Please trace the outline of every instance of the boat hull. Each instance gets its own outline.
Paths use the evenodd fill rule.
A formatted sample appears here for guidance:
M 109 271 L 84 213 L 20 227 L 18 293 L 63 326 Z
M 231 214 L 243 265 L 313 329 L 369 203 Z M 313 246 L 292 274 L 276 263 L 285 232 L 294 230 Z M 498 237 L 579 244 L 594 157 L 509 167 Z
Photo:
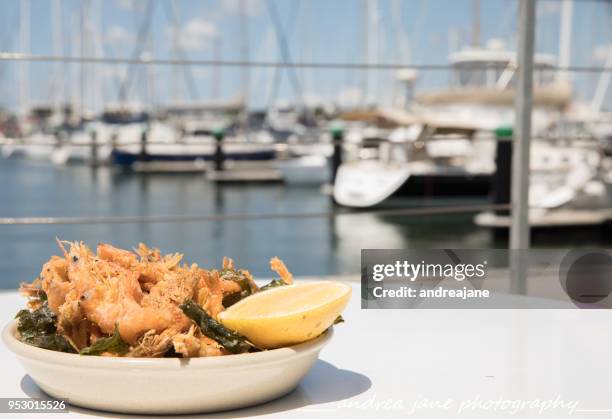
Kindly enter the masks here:
M 414 174 L 394 193 L 394 196 L 427 197 L 483 197 L 489 195 L 491 188 L 492 176 L 487 174 L 477 175 L 418 175 Z
M 340 166 L 334 185 L 334 198 L 337 203 L 344 206 L 362 208 L 378 205 L 390 198 L 398 196 L 423 197 L 462 196 L 485 196 L 489 194 L 492 178 L 490 174 L 481 174 L 467 173 L 456 170 L 434 170 L 431 166 L 417 163 L 388 164 L 373 160 L 347 163 Z
M 121 166 L 128 167 L 138 162 L 189 162 L 201 160 L 206 161 L 211 161 L 214 157 L 214 153 L 210 152 L 196 153 L 148 153 L 144 154 L 116 149 L 111 152 L 111 159 L 114 164 Z M 225 159 L 233 161 L 265 161 L 274 159 L 276 155 L 275 150 L 266 150 L 243 152 L 231 152 L 225 153 Z
M 281 172 L 284 182 L 288 184 L 305 185 L 320 185 L 331 181 L 331 170 L 327 158 L 323 156 L 306 156 L 285 161 L 279 161 L 274 164 L 274 167 Z
M 334 184 L 333 196 L 336 203 L 344 206 L 360 208 L 369 207 L 379 204 L 391 196 L 407 181 L 411 174 L 410 168 L 406 164 L 386 165 L 374 160 L 368 161 L 352 162 L 341 165 L 338 170 Z

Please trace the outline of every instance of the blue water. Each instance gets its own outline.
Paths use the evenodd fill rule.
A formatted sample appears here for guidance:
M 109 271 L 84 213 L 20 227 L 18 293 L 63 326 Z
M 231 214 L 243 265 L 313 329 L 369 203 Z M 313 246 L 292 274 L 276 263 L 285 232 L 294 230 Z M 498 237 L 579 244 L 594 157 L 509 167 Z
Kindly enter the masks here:
M 35 279 L 44 261 L 59 251 L 54 239 L 81 240 L 94 247 L 98 242 L 109 242 L 119 247 L 133 248 L 141 241 L 165 251 L 185 253 L 185 260 L 207 267 L 219 266 L 224 255 L 233 257 L 238 265 L 261 277 L 269 277 L 268 261 L 271 256 L 280 256 L 296 275 L 357 274 L 360 270 L 360 249 L 365 248 L 479 248 L 506 247 L 506 240 L 472 224 L 473 214 L 422 216 L 388 216 L 354 213 L 349 215 L 300 219 L 234 220 L 207 222 L 135 224 L 51 225 L 0 225 L 0 288 L 15 288 L 19 282 Z M 0 160 L 0 217 L 81 217 L 195 215 L 259 213 L 294 213 L 335 211 L 330 198 L 320 192 L 319 188 L 291 187 L 281 185 L 217 186 L 208 182 L 202 174 L 138 174 L 121 172 L 108 167 L 92 168 L 85 166 L 55 167 L 49 164 L 20 160 Z M 546 247 L 605 245 L 612 243 L 612 235 L 599 231 L 560 231 L 536 240 L 536 245 Z M 394 205 L 415 205 L 422 201 L 396 201 Z M 440 204 L 430 200 L 427 205 Z

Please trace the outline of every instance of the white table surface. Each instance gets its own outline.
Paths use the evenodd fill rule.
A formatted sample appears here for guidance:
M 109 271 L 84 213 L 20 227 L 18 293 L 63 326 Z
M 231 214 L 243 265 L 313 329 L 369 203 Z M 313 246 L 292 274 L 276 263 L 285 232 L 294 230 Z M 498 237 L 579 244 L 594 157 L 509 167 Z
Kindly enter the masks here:
M 612 311 L 582 310 L 361 310 L 359 298 L 359 286 L 355 285 L 352 300 L 344 315 L 346 322 L 337 326 L 334 338 L 321 354 L 320 360 L 295 391 L 280 399 L 256 407 L 206 416 L 215 417 L 283 417 L 314 418 L 325 417 L 370 418 L 374 417 L 465 418 L 611 418 L 612 411 Z M 0 397 L 36 397 L 41 393 L 10 352 L 0 344 Z M 482 403 L 490 400 L 508 402 L 554 400 L 558 397 L 566 403 L 577 402 L 572 415 L 568 409 L 544 410 L 541 415 L 536 410 L 524 409 L 513 414 L 508 404 L 486 410 Z M 8 321 L 25 302 L 16 292 L 0 293 L 0 318 Z M 126 417 L 123 415 L 89 410 L 74 407 L 68 416 Z M 426 402 L 435 404 L 414 410 L 414 403 Z M 478 399 L 482 402 L 477 409 L 471 408 Z M 58 419 L 59 414 L 39 415 Z

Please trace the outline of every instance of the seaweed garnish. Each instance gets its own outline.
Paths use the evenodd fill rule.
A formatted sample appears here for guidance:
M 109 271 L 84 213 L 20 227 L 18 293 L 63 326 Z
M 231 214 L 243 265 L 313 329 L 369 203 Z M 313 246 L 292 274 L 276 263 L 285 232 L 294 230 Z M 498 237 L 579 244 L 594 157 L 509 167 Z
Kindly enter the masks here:
M 103 338 L 98 339 L 95 343 L 88 347 L 81 349 L 80 354 L 83 355 L 99 355 L 105 352 L 114 353 L 114 354 L 123 355 L 129 351 L 129 344 L 122 339 L 118 329 L 118 325 L 115 325 L 115 329 L 113 335 Z
M 235 354 L 261 350 L 251 343 L 243 336 L 238 333 L 227 328 L 217 321 L 192 300 L 187 300 L 179 306 L 186 316 L 193 320 L 200 329 L 202 334 L 216 341 L 225 349 L 229 352 Z
M 229 268 L 225 268 L 220 271 L 219 276 L 222 280 L 227 280 L 232 281 L 238 284 L 240 288 L 240 291 L 228 295 L 223 298 L 222 304 L 226 308 L 251 295 L 258 290 L 252 288 L 248 277 L 241 271 Z
M 260 291 L 264 291 L 281 286 L 289 285 L 280 279 L 273 279 L 271 282 L 265 285 L 260 288 Z
M 34 310 L 30 310 L 24 309 L 19 311 L 15 317 L 18 321 L 17 329 L 23 342 L 40 348 L 58 351 L 62 352 L 75 353 L 76 351 L 66 338 L 57 333 L 56 320 L 56 315 L 50 310 L 46 301 L 46 294 L 45 300 L 41 306 Z

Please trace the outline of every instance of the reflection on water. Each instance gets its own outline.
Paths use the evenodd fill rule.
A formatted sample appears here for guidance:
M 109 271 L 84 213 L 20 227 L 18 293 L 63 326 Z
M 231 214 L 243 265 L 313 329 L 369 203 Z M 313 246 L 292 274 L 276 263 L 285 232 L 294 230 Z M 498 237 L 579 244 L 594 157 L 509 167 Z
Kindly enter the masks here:
M 505 247 L 507 241 L 494 237 L 488 230 L 478 228 L 471 223 L 472 214 L 423 216 L 384 216 L 360 213 L 334 217 L 251 220 L 234 220 L 206 222 L 135 224 L 0 226 L 0 288 L 13 288 L 21 281 L 34 279 L 45 259 L 57 251 L 55 237 L 70 240 L 82 240 L 92 246 L 101 241 L 110 242 L 121 247 L 132 248 L 142 241 L 167 251 L 184 252 L 187 260 L 206 266 L 219 265 L 224 255 L 233 256 L 240 266 L 248 268 L 257 276 L 270 276 L 268 261 L 274 254 L 284 259 L 296 275 L 320 275 L 358 273 L 361 248 L 484 248 Z M 195 215 L 265 213 L 324 212 L 334 209 L 329 197 L 321 194 L 318 188 L 285 187 L 281 185 L 217 186 L 206 181 L 202 174 L 138 174 L 119 172 L 106 167 L 96 169 L 80 166 L 57 167 L 18 160 L 0 160 L 0 217 L 52 216 L 90 216 L 94 217 L 125 216 Z M 582 232 L 569 234 L 555 233 L 550 240 L 540 238 L 539 246 L 604 245 L 612 241 L 607 234 Z M 394 205 L 416 204 L 414 202 L 395 202 Z

